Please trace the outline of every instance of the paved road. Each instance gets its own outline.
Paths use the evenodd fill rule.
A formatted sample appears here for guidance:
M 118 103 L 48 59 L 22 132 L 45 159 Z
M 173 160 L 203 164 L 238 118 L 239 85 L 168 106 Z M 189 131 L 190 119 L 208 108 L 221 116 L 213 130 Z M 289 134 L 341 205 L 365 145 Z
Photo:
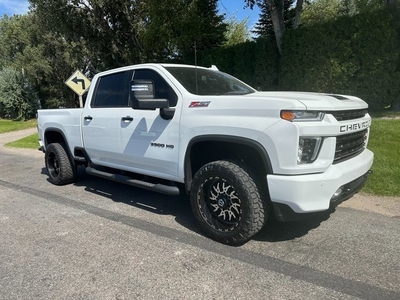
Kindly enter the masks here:
M 336 210 L 309 221 L 286 224 L 270 222 L 262 232 L 242 247 L 231 247 L 216 243 L 203 236 L 193 219 L 187 199 L 161 195 L 88 176 L 80 169 L 80 179 L 76 184 L 59 187 L 51 185 L 47 180 L 43 157 L 39 151 L 23 151 L 0 148 L 0 295 L 1 299 L 218 299 L 400 299 L 400 217 L 362 211 L 340 206 Z

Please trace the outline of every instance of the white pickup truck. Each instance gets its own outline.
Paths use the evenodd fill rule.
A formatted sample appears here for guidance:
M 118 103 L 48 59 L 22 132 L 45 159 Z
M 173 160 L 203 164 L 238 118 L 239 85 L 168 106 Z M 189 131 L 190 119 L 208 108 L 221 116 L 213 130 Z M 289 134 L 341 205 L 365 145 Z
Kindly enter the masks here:
M 341 95 L 294 92 L 259 92 L 235 78 L 216 69 L 174 64 L 140 64 L 99 73 L 94 77 L 83 108 L 44 110 L 38 110 L 38 125 L 40 149 L 45 153 L 45 162 L 50 182 L 59 186 L 76 181 L 76 170 L 79 165 L 85 166 L 87 173 L 142 188 L 171 195 L 185 192 L 189 194 L 193 212 L 200 226 L 215 240 L 232 245 L 243 244 L 261 229 L 272 212 L 279 221 L 295 220 L 327 209 L 332 205 L 349 198 L 360 190 L 364 184 L 373 162 L 373 153 L 367 149 L 371 119 L 367 111 L 368 105 L 359 98 Z

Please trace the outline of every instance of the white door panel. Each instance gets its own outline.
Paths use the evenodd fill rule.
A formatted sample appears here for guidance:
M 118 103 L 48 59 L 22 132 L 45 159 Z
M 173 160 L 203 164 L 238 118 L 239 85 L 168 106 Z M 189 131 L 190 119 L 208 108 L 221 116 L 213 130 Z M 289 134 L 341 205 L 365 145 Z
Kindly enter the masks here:
M 135 110 L 129 109 L 123 109 L 123 115 L 129 115 L 133 117 L 133 121 L 121 128 L 121 147 L 123 162 L 129 167 L 174 175 L 177 174 L 178 140 L 178 124 L 173 120 L 165 120 L 161 118 L 158 109 L 154 111 Z
M 120 133 L 121 113 L 119 108 L 95 108 L 84 112 L 84 117 L 82 121 L 84 147 L 94 163 L 104 162 L 115 163 L 116 161 L 116 157 L 121 153 L 120 144 Z M 84 118 L 89 116 L 91 120 Z

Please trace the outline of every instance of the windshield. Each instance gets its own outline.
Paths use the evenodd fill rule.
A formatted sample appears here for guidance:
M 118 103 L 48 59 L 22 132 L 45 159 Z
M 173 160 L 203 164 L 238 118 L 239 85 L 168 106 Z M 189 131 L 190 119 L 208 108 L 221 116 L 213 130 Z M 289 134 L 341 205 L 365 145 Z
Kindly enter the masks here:
M 187 67 L 165 67 L 185 88 L 188 91 L 193 94 L 200 95 L 240 95 L 253 93 L 256 91 L 249 86 L 241 82 L 237 79 L 225 73 L 210 69 Z

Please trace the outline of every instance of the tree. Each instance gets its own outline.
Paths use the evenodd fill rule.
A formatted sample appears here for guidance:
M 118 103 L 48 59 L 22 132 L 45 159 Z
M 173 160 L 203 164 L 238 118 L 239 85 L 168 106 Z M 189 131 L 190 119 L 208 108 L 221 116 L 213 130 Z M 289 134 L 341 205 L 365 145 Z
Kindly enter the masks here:
M 249 33 L 248 24 L 248 17 L 241 21 L 238 21 L 235 16 L 233 16 L 226 22 L 227 24 L 227 30 L 225 34 L 225 40 L 224 45 L 229 46 L 230 46 L 246 42 L 247 41 L 251 40 L 250 31 Z
M 294 28 L 298 28 L 300 24 L 300 18 L 303 8 L 303 4 L 304 0 L 297 0 L 296 4 L 295 15 L 294 25 L 293 26 Z
M 389 8 L 391 10 L 395 10 L 396 4 L 399 4 L 398 0 L 314 0 L 305 3 L 301 19 L 302 23 L 306 25 L 335 20 L 341 16 L 353 16 L 364 12 L 373 11 L 379 9 Z
M 0 116 L 3 117 L 18 120 L 26 120 L 34 116 L 38 107 L 38 98 L 32 87 L 32 86 L 25 76 L 23 70 L 17 71 L 10 67 L 5 67 L 0 73 Z
M 73 93 L 65 86 L 64 81 L 77 69 L 83 69 L 85 64 L 83 51 L 80 45 L 73 44 L 68 44 L 63 36 L 48 32 L 45 28 L 41 28 L 36 16 L 34 13 L 30 13 L 20 16 L 17 15 L 10 18 L 6 17 L 0 20 L 0 68 L 10 67 L 16 70 L 24 70 L 24 78 L 29 81 L 32 89 L 36 90 L 41 103 L 42 107 L 77 107 L 77 101 Z
M 254 5 L 258 5 L 262 10 L 263 6 L 268 13 L 269 13 L 272 23 L 275 37 L 278 50 L 280 54 L 282 53 L 281 48 L 282 40 L 285 29 L 285 0 L 245 0 L 245 2 L 251 9 Z M 303 0 L 298 0 L 296 3 L 296 11 L 295 24 L 296 28 L 299 25 L 300 15 L 302 8 Z
M 260 2 L 259 5 L 261 12 L 259 20 L 256 25 L 253 31 L 259 37 L 264 37 L 272 35 L 275 35 L 270 11 L 268 6 L 266 2 Z M 284 0 L 284 19 L 285 29 L 292 28 L 294 24 L 295 18 L 295 10 L 291 9 L 292 3 L 293 5 L 294 0 Z
M 142 2 L 142 11 L 141 9 L 142 21 L 140 36 L 143 48 L 143 60 L 147 61 L 173 59 L 183 59 L 187 56 L 192 56 L 195 50 L 194 44 L 198 50 L 202 50 L 220 46 L 224 41 L 224 35 L 227 25 L 223 22 L 225 18 L 217 13 L 217 0 L 148 0 Z
M 346 9 L 345 2 L 347 0 L 316 0 L 311 2 L 308 2 L 304 5 L 304 9 L 301 18 L 301 22 L 306 25 L 309 25 L 321 22 L 325 22 L 327 21 L 334 20 L 340 16 L 345 15 L 351 15 L 350 11 L 353 11 L 354 9 L 350 7 L 350 3 Z
M 39 82 L 43 75 L 48 73 L 51 68 L 48 61 L 43 57 L 42 53 L 44 45 L 39 43 L 40 37 L 32 21 L 32 17 L 30 14 L 21 16 L 17 15 L 10 18 L 7 15 L 0 20 L 0 68 L 2 71 L 2 100 L 4 113 L 11 118 L 19 118 L 24 119 L 32 115 L 32 109 L 36 108 L 38 98 L 36 82 Z M 10 111 L 15 108 L 15 111 Z
M 17 15 L 9 18 L 7 16 L 0 20 L 0 67 L 11 66 L 18 70 L 24 68 L 26 73 L 29 76 L 39 76 L 48 73 L 51 68 L 49 63 L 41 54 L 44 48 L 44 44 L 42 42 L 42 38 L 37 26 L 35 26 L 34 18 L 31 14 L 21 16 Z
M 138 10 L 135 1 L 125 0 L 118 1 L 96 0 L 58 0 L 54 1 L 42 0 L 30 0 L 31 6 L 31 10 L 35 13 L 43 28 L 57 36 L 62 36 L 68 44 L 78 44 L 87 49 L 90 56 L 90 62 L 94 70 L 100 70 L 124 65 L 128 62 L 138 62 L 140 59 L 140 52 L 141 48 L 138 40 L 139 22 Z
M 221 45 L 224 39 L 224 34 L 226 26 L 223 22 L 223 17 L 217 14 L 217 0 L 149 0 L 145 1 L 123 0 L 118 1 L 98 0 L 59 0 L 55 1 L 41 0 L 30 0 L 32 9 L 48 30 L 62 34 L 69 43 L 80 44 L 87 48 L 90 62 L 95 69 L 99 70 L 142 62 L 147 62 L 157 60 L 165 60 L 176 57 L 182 57 L 187 53 L 193 52 L 193 45 L 195 41 L 199 50 Z

